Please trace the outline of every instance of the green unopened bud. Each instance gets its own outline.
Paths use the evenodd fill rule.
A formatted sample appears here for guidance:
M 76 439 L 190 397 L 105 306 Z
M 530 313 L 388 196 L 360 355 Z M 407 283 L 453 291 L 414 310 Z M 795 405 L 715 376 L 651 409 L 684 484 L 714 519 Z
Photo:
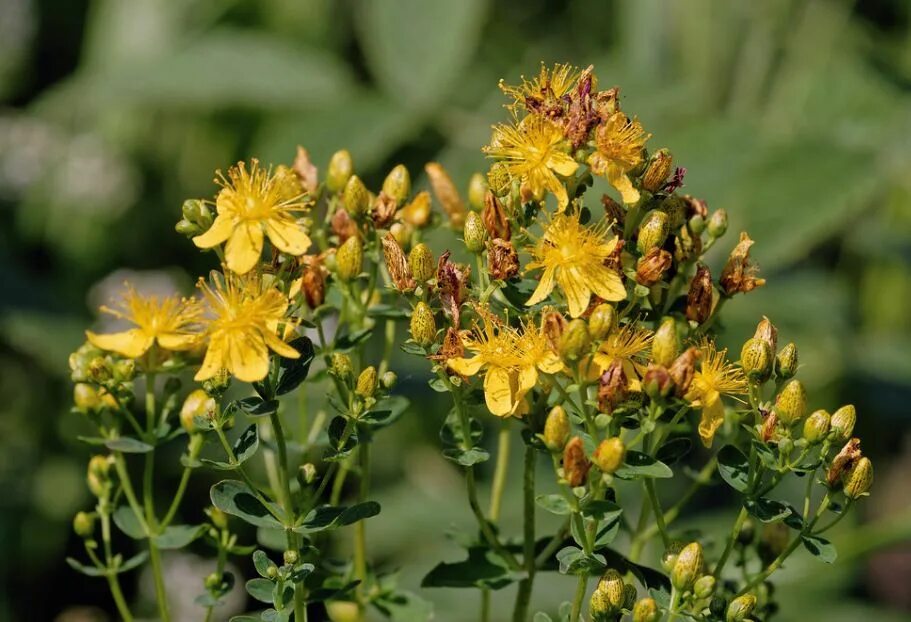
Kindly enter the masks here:
M 657 364 L 666 367 L 670 367 L 679 354 L 679 343 L 675 320 L 671 317 L 666 317 L 662 321 L 657 331 L 655 332 L 652 343 L 652 359 Z
M 403 249 L 408 248 L 411 243 L 412 237 L 415 229 L 410 224 L 397 222 L 391 225 L 389 231 L 392 234 L 396 241 Z
M 215 590 L 221 585 L 222 581 L 222 575 L 218 573 L 214 572 L 206 576 L 204 580 L 204 585 L 207 590 Z
M 614 307 L 606 303 L 603 303 L 596 306 L 589 317 L 589 332 L 590 336 L 593 340 L 600 341 L 607 337 L 614 325 L 616 313 Z
M 110 469 L 112 464 L 112 460 L 109 456 L 95 455 L 90 458 L 87 470 L 87 484 L 89 489 L 95 496 L 100 497 L 106 494 L 110 480 Z
M 210 420 L 214 417 L 217 406 L 216 401 L 211 397 L 202 389 L 196 389 L 189 394 L 184 401 L 179 414 L 180 424 L 190 435 L 199 431 L 195 421 L 196 417 L 202 417 Z
M 856 499 L 868 492 L 873 482 L 873 468 L 871 460 L 866 457 L 861 457 L 854 465 L 845 472 L 843 479 L 844 492 L 846 496 L 851 499 Z
M 73 523 L 73 531 L 80 537 L 86 539 L 92 537 L 94 530 L 95 518 L 94 514 L 81 511 L 74 516 Z
M 623 609 L 631 610 L 635 604 L 638 596 L 638 592 L 635 586 L 631 584 L 625 584 L 624 589 L 624 598 Z
M 697 236 L 701 235 L 704 230 L 705 230 L 706 224 L 705 220 L 703 216 L 699 214 L 696 214 L 689 218 L 688 225 L 691 232 Z
M 475 210 L 480 211 L 485 207 L 485 197 L 489 188 L 487 180 L 481 173 L 474 173 L 469 181 L 468 192 L 468 199 L 470 207 Z
M 666 572 L 670 573 L 676 564 L 677 558 L 680 552 L 684 548 L 685 543 L 675 540 L 670 543 L 662 555 L 661 564 Z
M 660 618 L 660 612 L 657 603 L 654 598 L 648 597 L 636 602 L 632 610 L 632 622 L 657 622 Z
M 363 398 L 372 397 L 376 390 L 377 384 L 377 369 L 373 366 L 368 366 L 359 374 L 356 384 L 355 393 Z
M 726 617 L 726 622 L 743 622 L 752 612 L 755 607 L 757 599 L 753 594 L 744 594 L 734 599 L 727 608 Z
M 361 240 L 355 236 L 347 239 L 338 249 L 336 253 L 336 271 L 339 278 L 343 281 L 349 281 L 355 278 L 361 273 L 363 261 L 363 246 Z
M 331 355 L 330 364 L 330 371 L 337 377 L 343 379 L 349 379 L 353 374 L 353 369 L 350 357 L 347 354 L 336 352 Z
M 84 383 L 78 383 L 74 385 L 73 396 L 73 400 L 75 407 L 83 413 L 93 411 L 101 407 L 102 403 L 98 390 L 90 384 Z
M 412 273 L 412 277 L 419 283 L 425 283 L 435 276 L 436 270 L 434 259 L 432 252 L 427 245 L 423 243 L 419 243 L 413 247 L 408 256 L 408 262 Z
M 510 192 L 512 183 L 512 177 L 506 164 L 502 162 L 496 162 L 490 167 L 487 177 L 489 187 L 497 196 L 502 197 L 506 195 Z
M 352 175 L 345 185 L 342 195 L 342 201 L 346 210 L 351 216 L 355 217 L 365 214 L 370 204 L 370 195 L 360 178 L 356 175 Z
M 134 379 L 136 374 L 136 362 L 132 359 L 124 359 L 116 362 L 113 366 L 113 378 L 119 382 L 128 382 Z
M 580 318 L 576 318 L 568 323 L 560 338 L 559 345 L 559 351 L 562 357 L 569 361 L 577 361 L 587 350 L 590 342 L 590 338 L 586 322 Z
M 436 334 L 436 325 L 433 313 L 428 305 L 423 301 L 417 303 L 413 311 L 410 323 L 410 330 L 412 339 L 419 344 L 426 347 L 434 341 Z
M 612 437 L 602 441 L 596 448 L 592 457 L 592 461 L 603 473 L 612 474 L 623 465 L 626 453 L 626 447 L 622 440 L 618 437 Z
M 741 366 L 749 379 L 761 383 L 766 381 L 770 377 L 773 366 L 773 353 L 769 343 L 762 339 L 754 337 L 746 341 L 743 346 L 741 353 Z
M 277 579 L 279 575 L 278 568 L 275 564 L 270 564 L 266 571 L 266 578 L 272 580 Z
M 642 187 L 652 193 L 656 192 L 664 186 L 671 171 L 673 159 L 669 149 L 663 148 L 655 152 L 651 157 L 642 179 Z
M 843 442 L 849 439 L 853 432 L 856 422 L 856 408 L 852 405 L 844 405 L 831 415 L 830 426 L 835 442 Z
M 231 381 L 231 377 L 230 372 L 226 369 L 221 369 L 216 375 L 202 383 L 202 387 L 207 394 L 213 397 L 217 398 L 224 394 L 230 385 Z
M 185 219 L 181 219 L 176 223 L 174 228 L 177 233 L 186 237 L 194 237 L 203 233 L 203 230 L 197 225 Z
M 397 205 L 401 205 L 409 197 L 411 190 L 411 182 L 410 175 L 406 167 L 402 164 L 398 164 L 392 169 L 383 182 L 382 191 L 386 194 L 394 199 Z
M 303 484 L 308 485 L 312 483 L 315 479 L 317 472 L 316 466 L 312 463 L 307 462 L 299 467 L 299 480 L 303 482 Z
M 112 378 L 113 372 L 110 364 L 106 358 L 102 356 L 96 356 L 88 363 L 88 375 L 90 379 L 97 383 L 103 383 Z
M 776 375 L 782 379 L 788 379 L 793 377 L 796 373 L 798 366 L 798 351 L 797 346 L 793 343 L 789 343 L 783 347 L 776 357 L 775 365 Z
M 654 248 L 662 246 L 667 237 L 669 230 L 669 217 L 667 213 L 659 210 L 651 210 L 643 219 L 639 227 L 637 243 L 637 247 L 640 252 L 644 254 Z
M 546 447 L 553 452 L 561 452 L 565 446 L 571 432 L 571 428 L 569 418 L 564 408 L 559 405 L 555 405 L 550 411 L 545 421 L 543 436 Z
M 182 205 L 181 211 L 183 219 L 201 228 L 205 225 L 210 225 L 211 213 L 209 209 L 202 200 L 196 199 L 187 199 Z
M 207 509 L 206 511 L 213 525 L 217 528 L 223 530 L 228 529 L 228 516 L 225 512 L 213 506 Z
M 480 214 L 473 211 L 467 214 L 465 221 L 463 234 L 465 243 L 468 250 L 474 253 L 478 253 L 484 249 L 488 234 Z
M 710 575 L 705 575 L 696 580 L 693 586 L 693 592 L 696 598 L 702 599 L 709 598 L 714 592 L 716 585 L 716 578 Z
M 711 237 L 716 238 L 722 237 L 726 233 L 728 226 L 728 219 L 726 211 L 723 209 L 718 209 L 710 217 L 707 226 L 707 231 Z
M 394 388 L 397 383 L 397 375 L 394 371 L 388 370 L 381 377 L 380 382 L 382 387 L 387 390 Z
M 286 565 L 294 565 L 299 561 L 300 557 L 298 551 L 292 549 L 284 551 L 283 556 L 283 560 Z
M 625 602 L 625 584 L 622 577 L 619 572 L 614 569 L 608 569 L 599 581 L 592 599 L 592 614 L 606 614 L 619 611 L 623 606 Z M 595 597 L 596 593 L 598 595 L 597 602 Z
M 660 203 L 659 209 L 667 215 L 668 219 L 668 226 L 670 230 L 676 230 L 682 227 L 686 222 L 688 214 L 688 201 L 679 195 L 670 195 Z
M 336 152 L 332 155 L 328 166 L 326 180 L 326 185 L 329 190 L 334 193 L 340 192 L 345 188 L 346 184 L 353 174 L 353 162 L 350 153 L 346 150 L 341 150 Z
M 828 435 L 830 428 L 830 421 L 831 417 L 827 411 L 822 410 L 815 411 L 805 420 L 803 430 L 803 437 L 811 445 L 821 442 Z
M 805 388 L 800 381 L 795 379 L 788 382 L 778 395 L 775 401 L 775 411 L 780 421 L 787 425 L 791 425 L 797 422 L 806 414 L 807 400 Z
M 701 545 L 697 542 L 692 542 L 684 547 L 678 555 L 671 573 L 671 583 L 678 591 L 687 591 L 692 587 L 698 577 L 702 574 L 703 568 L 703 553 Z

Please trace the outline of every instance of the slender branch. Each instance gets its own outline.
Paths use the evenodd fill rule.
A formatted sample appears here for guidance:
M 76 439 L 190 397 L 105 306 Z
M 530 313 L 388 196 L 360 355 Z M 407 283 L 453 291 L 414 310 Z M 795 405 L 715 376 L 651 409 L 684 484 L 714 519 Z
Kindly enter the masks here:
M 520 582 L 513 617 L 513 622 L 522 622 L 527 619 L 528 611 L 536 569 L 535 550 L 535 478 L 536 454 L 533 446 L 525 445 L 523 488 L 523 560 L 527 577 Z

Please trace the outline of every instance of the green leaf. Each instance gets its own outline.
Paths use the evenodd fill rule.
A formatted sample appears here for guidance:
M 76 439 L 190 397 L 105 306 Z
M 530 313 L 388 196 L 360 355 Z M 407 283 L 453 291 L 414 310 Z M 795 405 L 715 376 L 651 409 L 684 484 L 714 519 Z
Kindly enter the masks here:
M 584 575 L 594 574 L 602 572 L 606 568 L 605 559 L 601 554 L 587 555 L 578 547 L 570 546 L 562 549 L 555 555 L 559 563 L 559 571 L 561 574 Z
M 225 461 L 218 461 L 202 458 L 198 461 L 202 464 L 220 470 L 233 470 L 237 468 L 253 456 L 254 456 L 259 447 L 258 428 L 257 424 L 250 424 L 244 431 L 235 442 L 233 449 L 237 462 L 233 464 Z
M 259 575 L 264 578 L 267 578 L 269 573 L 269 569 L 277 565 L 269 558 L 268 554 L 261 550 L 255 550 L 252 556 L 253 563 L 256 570 Z M 271 594 L 270 599 L 268 602 L 271 602 Z
M 616 520 L 622 513 L 622 508 L 615 503 L 608 500 L 603 500 L 589 499 L 581 505 L 581 511 L 584 516 L 610 522 Z
M 618 478 L 623 479 L 652 478 L 669 478 L 673 476 L 673 472 L 667 465 L 644 453 L 632 450 L 627 452 L 625 462 L 615 473 Z
M 370 317 L 377 318 L 398 320 L 408 318 L 408 312 L 403 309 L 387 304 L 380 304 L 372 306 L 368 309 L 367 314 Z
M 262 416 L 267 416 L 274 413 L 278 410 L 279 404 L 278 400 L 263 400 L 262 398 L 254 396 L 234 401 L 231 405 L 238 408 L 247 415 L 255 417 Z
M 254 526 L 280 528 L 281 524 L 272 514 L 281 515 L 280 510 L 272 505 L 269 509 L 259 500 L 245 483 L 235 480 L 224 480 L 211 487 L 210 494 L 211 500 L 214 506 L 227 513 L 237 517 Z
M 543 612 L 535 612 L 532 622 L 553 622 L 553 619 L 547 614 Z
M 442 562 L 432 569 L 422 580 L 421 587 L 478 588 L 500 589 L 519 579 L 522 575 L 510 571 L 505 562 L 486 548 L 480 547 L 471 547 L 468 551 L 468 557 L 465 561 L 453 563 Z
M 108 449 L 125 453 L 147 453 L 155 449 L 152 445 L 131 437 L 124 436 L 113 439 L 108 439 L 104 444 Z
M 94 566 L 88 566 L 71 557 L 66 557 L 65 561 L 70 567 L 84 575 L 92 577 L 98 577 L 105 576 L 106 572 L 106 569 L 100 569 Z
M 433 618 L 433 604 L 410 592 L 397 590 L 383 594 L 373 601 L 375 607 L 393 622 L 426 622 Z
M 837 559 L 837 551 L 835 546 L 829 541 L 822 537 L 806 534 L 801 536 L 801 540 L 804 547 L 807 550 L 813 555 L 825 563 L 831 564 Z
M 723 480 L 736 490 L 740 492 L 746 492 L 749 486 L 749 465 L 747 456 L 740 450 L 736 447 L 732 445 L 726 445 L 718 452 L 718 470 Z
M 442 453 L 443 457 L 462 466 L 470 466 L 487 461 L 490 457 L 489 452 L 483 448 L 479 447 L 475 447 L 465 450 L 460 447 L 451 447 L 443 450 Z
M 117 574 L 125 573 L 138 567 L 145 562 L 148 557 L 148 551 L 142 551 L 119 565 L 116 570 Z
M 569 503 L 563 495 L 554 493 L 555 494 L 539 495 L 535 499 L 536 504 L 547 511 L 557 515 L 567 515 L 572 513 L 572 508 Z
M 366 328 L 353 332 L 355 333 L 345 333 L 336 336 L 335 343 L 335 351 L 347 351 L 356 347 L 369 339 L 372 334 L 372 328 Z
M 113 521 L 122 532 L 134 539 L 145 539 L 148 537 L 145 530 L 133 511 L 129 506 L 120 506 L 112 514 Z
M 315 355 L 313 343 L 308 337 L 299 337 L 288 344 L 301 355 L 297 359 L 281 358 L 275 395 L 283 395 L 289 393 L 299 386 L 308 376 L 310 367 Z
M 306 516 L 301 526 L 294 528 L 296 532 L 306 534 L 348 525 L 375 516 L 380 513 L 380 505 L 374 501 L 368 501 L 348 507 L 325 505 L 315 508 Z
M 256 578 L 246 581 L 245 588 L 247 593 L 257 601 L 268 604 L 272 604 L 273 583 L 265 578 Z
M 372 427 L 379 428 L 386 427 L 400 418 L 409 407 L 410 401 L 404 396 L 397 395 L 388 397 L 379 401 L 371 410 L 361 415 L 357 421 L 368 424 Z
M 691 439 L 686 437 L 677 437 L 666 442 L 660 447 L 656 453 L 656 458 L 667 465 L 671 465 L 679 461 L 691 452 L 693 447 L 693 443 Z
M 176 525 L 167 527 L 164 532 L 154 537 L 154 540 L 160 549 L 178 549 L 183 548 L 202 535 L 206 529 L 206 525 Z
M 338 415 L 331 420 L 327 430 L 329 441 L 329 445 L 323 458 L 327 461 L 338 461 L 347 457 L 358 444 L 358 436 L 356 426 L 342 445 L 342 439 L 348 426 L 348 421 L 344 416 Z
M 791 509 L 785 504 L 779 501 L 766 498 L 760 498 L 758 499 L 748 499 L 744 502 L 744 506 L 751 515 L 765 523 L 771 523 L 787 518 L 791 513 Z

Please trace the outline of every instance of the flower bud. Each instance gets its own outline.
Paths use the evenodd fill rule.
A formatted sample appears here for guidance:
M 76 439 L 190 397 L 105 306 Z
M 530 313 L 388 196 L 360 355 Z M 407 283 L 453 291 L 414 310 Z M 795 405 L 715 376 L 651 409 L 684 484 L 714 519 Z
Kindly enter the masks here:
M 188 199 L 183 202 L 181 209 L 182 215 L 185 220 L 198 226 L 203 214 L 204 202 L 198 199 Z
M 726 211 L 723 209 L 719 209 L 712 213 L 707 224 L 707 233 L 713 238 L 718 238 L 723 236 L 727 230 L 728 226 L 728 220 Z
M 412 339 L 420 345 L 425 347 L 433 343 L 436 335 L 436 326 L 433 312 L 425 302 L 421 301 L 414 308 L 410 322 L 410 330 Z
M 413 290 L 416 285 L 409 263 L 402 248 L 391 233 L 387 232 L 385 236 L 381 239 L 385 264 L 391 280 L 395 288 L 401 292 L 407 292 Z
M 363 246 L 361 240 L 356 236 L 347 239 L 338 249 L 335 257 L 336 267 L 336 272 L 339 279 L 346 282 L 352 280 L 361 273 L 363 260 Z
M 667 368 L 661 365 L 650 363 L 647 368 L 641 382 L 643 391 L 652 399 L 657 399 L 665 397 L 669 395 L 674 383 Z
M 469 251 L 475 253 L 479 253 L 484 249 L 487 238 L 487 231 L 479 213 L 473 211 L 468 213 L 465 218 L 463 235 L 466 246 Z
M 392 198 L 397 205 L 401 205 L 409 197 L 411 190 L 411 182 L 410 175 L 406 167 L 402 164 L 397 164 L 389 173 L 383 182 L 382 191 Z
M 568 323 L 561 336 L 559 344 L 559 351 L 561 356 L 568 361 L 573 361 L 577 360 L 587 351 L 590 341 L 587 324 L 580 318 L 576 318 Z
M 228 528 L 228 516 L 225 512 L 213 506 L 206 509 L 206 511 L 213 525 L 218 529 L 224 530 Z
M 512 178 L 507 165 L 502 162 L 496 162 L 490 168 L 487 175 L 487 179 L 490 189 L 497 196 L 502 197 L 506 195 L 510 192 L 512 183 Z
M 286 565 L 294 565 L 299 561 L 300 557 L 298 551 L 290 549 L 283 552 L 283 560 Z
M 298 477 L 299 481 L 306 485 L 311 484 L 315 479 L 317 472 L 316 466 L 312 463 L 308 462 L 300 466 Z
M 688 202 L 683 197 L 676 195 L 671 195 L 661 202 L 659 208 L 662 212 L 667 213 L 669 229 L 676 230 L 680 228 L 686 223 L 688 215 Z
M 683 396 L 689 389 L 695 374 L 695 367 L 696 363 L 701 356 L 699 349 L 695 347 L 690 347 L 679 356 L 674 361 L 668 369 L 668 371 L 674 383 L 675 391 L 678 396 Z
M 461 230 L 465 222 L 466 210 L 463 202 L 449 174 L 439 163 L 432 162 L 425 165 L 425 170 L 428 176 L 434 194 L 448 216 L 452 227 L 457 230 Z
M 774 354 L 777 349 L 777 329 L 767 317 L 763 316 L 762 320 L 758 323 L 753 337 L 765 341 L 770 347 L 771 352 Z
M 811 445 L 821 442 L 828 435 L 830 428 L 830 414 L 824 410 L 816 410 L 805 420 L 803 430 L 803 438 Z
M 687 298 L 686 315 L 687 319 L 698 324 L 704 323 L 711 315 L 713 307 L 713 288 L 711 275 L 707 266 L 699 264 L 695 275 L 691 282 Z
M 632 622 L 657 622 L 660 618 L 660 612 L 657 603 L 654 598 L 646 597 L 636 602 L 632 610 Z
M 761 383 L 765 382 L 770 377 L 773 365 L 773 351 L 770 347 L 769 343 L 762 339 L 754 337 L 745 342 L 741 352 L 741 365 L 748 378 L 753 381 Z
M 873 468 L 871 460 L 866 457 L 861 457 L 857 462 L 844 473 L 843 478 L 844 494 L 851 499 L 856 499 L 865 494 L 871 486 L 873 481 Z
M 693 591 L 696 598 L 702 599 L 709 598 L 714 592 L 716 585 L 716 578 L 710 575 L 705 575 L 696 580 L 693 586 Z
M 381 377 L 380 382 L 383 388 L 387 390 L 391 390 L 397 383 L 397 375 L 394 371 L 388 370 Z
M 860 440 L 857 438 L 851 438 L 841 449 L 832 460 L 826 474 L 826 482 L 830 487 L 835 488 L 839 482 L 843 483 L 845 473 L 851 469 L 862 457 L 862 452 L 860 448 Z
M 782 379 L 788 379 L 794 376 L 798 367 L 798 351 L 795 343 L 788 343 L 778 354 L 776 358 L 775 365 L 776 375 Z
M 93 411 L 101 407 L 102 403 L 98 390 L 90 384 L 84 383 L 75 383 L 73 391 L 73 401 L 76 408 L 83 413 Z
M 470 207 L 475 210 L 479 211 L 484 208 L 485 202 L 485 196 L 488 190 L 488 183 L 486 178 L 483 174 L 476 172 L 471 177 L 469 181 L 468 192 L 468 199 Z
M 410 224 L 397 222 L 390 226 L 389 231 L 403 249 L 408 247 L 411 243 L 413 232 L 413 228 Z
M 669 230 L 669 219 L 667 213 L 659 210 L 653 210 L 646 214 L 641 223 L 638 230 L 637 249 L 643 254 L 654 248 L 662 246 L 667 237 Z
M 435 262 L 432 252 L 427 245 L 423 243 L 419 243 L 413 247 L 408 256 L 408 262 L 414 279 L 420 283 L 425 283 L 434 277 L 436 270 Z
M 651 157 L 641 182 L 643 188 L 654 194 L 663 188 L 671 171 L 673 161 L 673 157 L 668 149 L 662 148 L 655 152 Z
M 504 239 L 498 238 L 494 238 L 488 242 L 488 271 L 492 279 L 497 280 L 506 281 L 516 276 L 519 272 L 519 262 L 518 255 L 512 243 Z
M 353 374 L 353 369 L 350 357 L 346 354 L 338 352 L 334 352 L 331 356 L 330 361 L 330 370 L 335 376 L 344 380 L 350 378 Z
M 400 215 L 404 223 L 419 229 L 427 226 L 430 222 L 430 218 L 432 210 L 430 193 L 426 191 L 422 191 L 415 196 L 401 211 Z
M 589 333 L 591 338 L 596 341 L 601 341 L 607 337 L 614 325 L 616 315 L 614 307 L 606 303 L 601 303 L 595 307 L 589 317 L 588 322 Z
M 755 607 L 757 599 L 753 594 L 745 594 L 733 599 L 727 609 L 725 618 L 726 622 L 743 622 L 752 612 Z
M 217 406 L 216 401 L 211 397 L 202 389 L 196 389 L 187 396 L 181 408 L 179 415 L 180 422 L 182 426 L 190 435 L 199 431 L 195 421 L 195 417 L 202 417 L 208 419 L 212 419 L 215 414 Z
M 363 618 L 360 607 L 357 603 L 350 601 L 333 600 L 325 603 L 327 614 L 331 622 L 360 622 Z
M 194 237 L 199 235 L 204 232 L 199 226 L 185 219 L 181 219 L 176 223 L 174 228 L 177 233 L 186 237 Z
M 856 422 L 856 408 L 852 405 L 844 405 L 831 415 L 830 425 L 835 442 L 839 442 L 846 441 L 852 435 Z
M 91 537 L 94 532 L 95 516 L 96 515 L 81 511 L 74 516 L 73 523 L 73 529 L 77 536 L 86 539 Z
M 779 418 L 785 425 L 789 426 L 800 420 L 806 413 L 807 400 L 805 388 L 800 381 L 795 379 L 788 382 L 776 398 L 775 403 L 775 410 Z
M 679 554 L 684 547 L 684 543 L 680 541 L 676 540 L 670 543 L 662 555 L 661 562 L 662 568 L 667 572 L 671 572 L 675 565 Z
M 598 605 L 599 613 L 607 613 L 619 611 L 623 606 L 625 602 L 625 584 L 622 577 L 618 571 L 614 569 L 608 569 L 600 579 L 596 587 L 595 592 L 600 594 Z M 595 614 L 595 600 L 593 594 L 592 605 L 592 613 Z
M 654 335 L 652 342 L 652 359 L 656 364 L 667 367 L 671 365 L 677 357 L 679 353 L 679 343 L 675 320 L 671 317 L 665 317 Z
M 328 167 L 326 179 L 326 186 L 332 193 L 337 193 L 342 191 L 353 174 L 353 162 L 350 153 L 346 150 L 341 150 L 334 153 L 331 157 Z
M 698 236 L 701 235 L 705 228 L 706 224 L 705 220 L 703 216 L 699 214 L 695 214 L 689 218 L 687 225 L 689 229 L 693 234 Z
M 555 405 L 549 412 L 544 424 L 543 438 L 545 446 L 552 452 L 559 452 L 563 450 L 569 437 L 571 430 L 569 418 L 564 408 L 559 405 Z
M 111 379 L 113 374 L 113 371 L 109 362 L 104 356 L 97 356 L 89 361 L 88 368 L 88 375 L 91 380 L 97 383 L 103 383 Z
M 602 441 L 596 448 L 592 457 L 592 461 L 603 473 L 612 474 L 623 464 L 626 452 L 626 447 L 622 440 L 618 437 L 612 437 Z
M 369 193 L 360 178 L 356 175 L 352 175 L 345 184 L 342 196 L 342 201 L 348 214 L 353 217 L 357 217 L 366 213 L 370 204 L 370 198 Z
M 110 470 L 112 463 L 112 458 L 108 456 L 98 455 L 93 455 L 89 461 L 87 471 L 87 484 L 89 489 L 95 496 L 100 497 L 106 493 L 110 479 Z
M 563 464 L 564 478 L 570 487 L 574 488 L 583 484 L 587 477 L 591 464 L 586 457 L 583 445 L 583 441 L 580 437 L 576 436 L 569 440 L 566 444 L 563 451 Z
M 625 584 L 624 589 L 624 602 L 622 608 L 625 609 L 631 610 L 635 604 L 638 596 L 637 590 L 635 586 L 631 584 Z
M 227 369 L 221 369 L 211 378 L 203 382 L 202 385 L 203 390 L 209 395 L 216 398 L 221 397 L 231 384 L 231 376 Z
M 684 547 L 678 555 L 671 573 L 671 583 L 678 591 L 687 591 L 692 587 L 698 577 L 702 574 L 703 568 L 703 553 L 701 545 L 697 542 L 692 542 Z
M 601 412 L 608 414 L 612 413 L 614 408 L 627 399 L 629 380 L 624 371 L 621 361 L 614 359 L 607 368 L 600 376 L 598 386 L 598 407 Z
M 355 393 L 363 398 L 372 397 L 376 390 L 377 384 L 377 369 L 373 366 L 369 366 L 360 373 L 357 379 L 355 390 Z

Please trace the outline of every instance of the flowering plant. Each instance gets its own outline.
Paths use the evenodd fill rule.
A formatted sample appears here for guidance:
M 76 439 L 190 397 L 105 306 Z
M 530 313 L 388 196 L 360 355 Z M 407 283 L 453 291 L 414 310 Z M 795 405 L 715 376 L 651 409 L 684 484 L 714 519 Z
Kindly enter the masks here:
M 600 91 L 593 71 L 558 64 L 515 86 L 502 85 L 511 121 L 493 127 L 489 172 L 471 177 L 466 202 L 445 170 L 434 162 L 425 168 L 441 214 L 427 191 L 413 194 L 408 170 L 396 165 L 375 195 L 357 176 L 347 151 L 336 152 L 322 178 L 302 147 L 291 165 L 266 168 L 253 159 L 219 175 L 215 200 L 187 200 L 176 230 L 216 257 L 218 269 L 198 282 L 198 297 L 146 297 L 128 285 L 119 303 L 101 310 L 130 325 L 118 332 L 87 332 L 87 342 L 71 356 L 75 409 L 98 427 L 86 480 L 98 504 L 73 520 L 87 557 L 69 561 L 74 570 L 106 579 L 122 619 L 134 619 L 120 586 L 121 575 L 149 561 L 161 620 L 171 619 L 160 553 L 205 538 L 216 551 L 216 570 L 200 582 L 200 617 L 207 620 L 237 580 L 226 568 L 229 555 L 251 556 L 257 574 L 243 588 L 266 609 L 234 620 L 362 620 L 371 609 L 395 620 L 427 620 L 430 604 L 396 586 L 394 573 L 371 563 L 366 521 L 381 513 L 370 493 L 371 444 L 409 409 L 391 368 L 396 347 L 427 362 L 431 388 L 448 396 L 453 407 L 441 422 L 441 453 L 461 471 L 478 532 L 465 539 L 466 559 L 441 563 L 427 572 L 423 586 L 480 589 L 480 620 L 489 620 L 491 598 L 515 582 L 514 621 L 529 620 L 535 581 L 544 572 L 577 576 L 577 590 L 533 620 L 579 621 L 587 607 L 590 620 L 762 620 L 776 612 L 771 577 L 800 548 L 831 564 L 836 547 L 823 536 L 872 485 L 872 465 L 852 435 L 856 416 L 852 405 L 809 413 L 794 343 L 779 348 L 776 326 L 763 317 L 736 359 L 715 345 L 713 330 L 726 300 L 764 285 L 749 254 L 753 241 L 743 232 L 715 281 L 703 257 L 727 232 L 726 213 L 680 191 L 685 174 L 666 149 L 647 151 L 648 133 L 621 109 L 618 88 Z M 719 533 L 677 527 L 700 487 L 725 485 L 739 506 L 734 524 Z M 500 530 L 501 497 L 508 482 L 510 439 L 518 430 L 523 441 L 523 529 L 517 538 Z M 212 486 L 205 524 L 177 524 L 189 480 L 199 468 L 223 472 L 226 478 Z M 172 443 L 184 443 L 183 476 L 164 509 L 157 504 L 155 466 Z M 482 507 L 476 468 L 492 456 L 482 436 L 495 420 L 499 437 L 488 509 Z M 428 247 L 426 233 L 444 226 L 460 233 L 471 266 Z M 112 548 L 112 525 L 141 544 L 142 552 L 126 560 Z M 352 537 L 352 559 L 337 560 L 328 546 L 335 531 Z M 563 517 L 555 533 L 538 533 L 538 511 Z M 802 500 L 784 497 L 781 484 L 792 477 L 805 481 Z M 315 414 L 306 410 L 308 386 L 329 393 Z M 589 197 L 598 176 L 614 190 L 593 202 Z M 241 522 L 257 527 L 257 545 L 240 541 Z M 294 396 L 303 410 L 295 427 L 288 419 Z M 250 467 L 256 457 L 265 461 L 265 482 Z

